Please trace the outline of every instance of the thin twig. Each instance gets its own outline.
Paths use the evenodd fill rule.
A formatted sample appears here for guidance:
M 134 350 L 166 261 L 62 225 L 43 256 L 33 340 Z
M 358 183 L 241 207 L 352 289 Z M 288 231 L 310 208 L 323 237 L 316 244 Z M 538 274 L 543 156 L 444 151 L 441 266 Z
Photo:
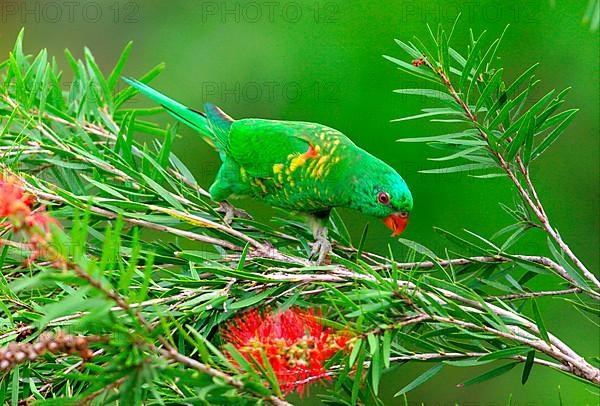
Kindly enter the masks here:
M 492 296 L 486 297 L 489 299 L 512 300 L 525 299 L 533 297 L 553 296 L 562 295 L 566 295 L 578 293 L 582 293 L 584 291 L 579 288 L 572 288 L 570 289 L 551 291 L 530 292 L 524 293 L 510 294 L 504 295 Z
M 450 360 L 470 358 L 477 358 L 491 354 L 484 352 L 468 352 L 466 353 L 423 353 L 390 357 L 389 359 L 390 363 L 401 362 L 425 362 L 435 360 Z M 346 367 L 343 365 L 333 365 L 328 372 L 316 376 L 312 376 L 296 382 L 297 385 L 302 385 L 335 375 Z M 532 362 L 567 372 L 569 372 L 569 368 L 563 365 L 538 358 L 534 358 Z M 527 360 L 526 356 L 517 355 L 505 358 L 516 360 L 523 362 Z M 371 360 L 363 361 L 363 367 L 368 368 L 371 364 Z

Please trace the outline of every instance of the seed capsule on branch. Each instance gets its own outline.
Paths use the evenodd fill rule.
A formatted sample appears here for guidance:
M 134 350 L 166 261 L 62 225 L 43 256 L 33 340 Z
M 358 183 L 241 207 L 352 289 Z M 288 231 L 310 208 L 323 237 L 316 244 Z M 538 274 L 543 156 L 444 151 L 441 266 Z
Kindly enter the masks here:
M 28 360 L 33 361 L 48 352 L 54 354 L 73 354 L 77 353 L 85 360 L 89 360 L 92 356 L 92 352 L 89 347 L 89 344 L 102 341 L 102 338 L 97 336 L 76 336 L 63 333 L 59 331 L 56 335 L 45 333 L 41 334 L 38 341 L 34 343 L 11 342 L 5 347 L 0 349 L 0 371 L 10 369 L 23 362 Z
M 295 390 L 302 395 L 307 383 L 327 378 L 325 363 L 339 351 L 347 348 L 351 336 L 344 332 L 335 332 L 329 327 L 324 327 L 321 318 L 321 312 L 293 307 L 282 312 L 277 312 L 267 309 L 262 312 L 256 308 L 239 315 L 222 327 L 221 334 L 224 340 L 233 345 L 250 363 L 257 362 L 264 367 L 263 353 L 274 372 L 282 392 L 287 394 Z

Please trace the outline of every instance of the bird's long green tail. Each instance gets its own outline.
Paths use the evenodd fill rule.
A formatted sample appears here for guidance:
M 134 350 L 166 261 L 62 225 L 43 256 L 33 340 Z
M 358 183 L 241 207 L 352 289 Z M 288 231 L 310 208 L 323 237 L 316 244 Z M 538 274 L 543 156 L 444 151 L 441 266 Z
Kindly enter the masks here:
M 219 151 L 223 150 L 226 144 L 227 140 L 221 137 L 212 130 L 209 122 L 203 113 L 193 110 L 159 92 L 147 85 L 134 79 L 123 78 L 124 81 L 147 97 L 164 107 L 166 111 L 180 121 L 206 136 L 212 140 Z

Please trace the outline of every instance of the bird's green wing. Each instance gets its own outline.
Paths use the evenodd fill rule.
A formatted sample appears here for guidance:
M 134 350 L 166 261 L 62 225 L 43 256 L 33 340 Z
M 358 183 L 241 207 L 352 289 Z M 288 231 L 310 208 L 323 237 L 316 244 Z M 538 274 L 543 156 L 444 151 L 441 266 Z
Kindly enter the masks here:
M 243 119 L 234 122 L 230 129 L 228 150 L 234 160 L 245 169 L 248 174 L 254 177 L 269 178 L 273 173 L 273 167 L 290 161 L 293 157 L 308 153 L 312 145 L 313 147 L 319 142 L 320 129 L 327 128 L 313 123 L 287 122 L 257 119 Z

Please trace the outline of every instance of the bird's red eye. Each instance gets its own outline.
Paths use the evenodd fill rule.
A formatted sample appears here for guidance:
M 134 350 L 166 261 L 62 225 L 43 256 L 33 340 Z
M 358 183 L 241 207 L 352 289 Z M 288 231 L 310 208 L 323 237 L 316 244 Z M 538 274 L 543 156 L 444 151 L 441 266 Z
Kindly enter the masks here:
M 385 192 L 380 192 L 378 195 L 378 201 L 382 204 L 386 205 L 389 204 L 390 200 L 389 194 Z

